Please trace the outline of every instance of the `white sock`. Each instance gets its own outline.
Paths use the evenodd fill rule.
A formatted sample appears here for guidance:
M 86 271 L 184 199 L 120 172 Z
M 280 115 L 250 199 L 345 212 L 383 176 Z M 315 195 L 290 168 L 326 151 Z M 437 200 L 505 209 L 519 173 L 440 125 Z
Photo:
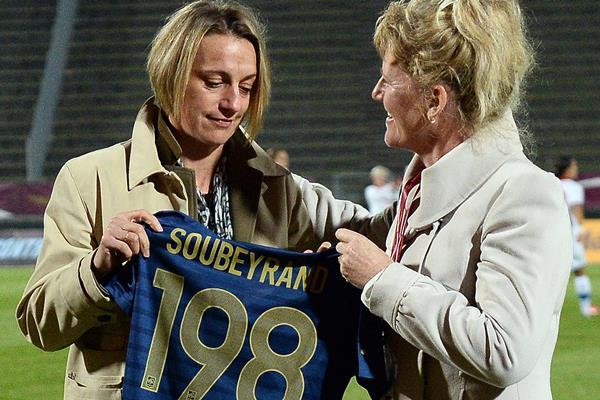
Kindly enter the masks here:
M 575 291 L 578 296 L 579 300 L 580 310 L 583 315 L 589 315 L 591 308 L 591 302 L 592 288 L 590 278 L 586 275 L 582 275 L 580 276 L 575 276 L 574 281 L 574 285 Z

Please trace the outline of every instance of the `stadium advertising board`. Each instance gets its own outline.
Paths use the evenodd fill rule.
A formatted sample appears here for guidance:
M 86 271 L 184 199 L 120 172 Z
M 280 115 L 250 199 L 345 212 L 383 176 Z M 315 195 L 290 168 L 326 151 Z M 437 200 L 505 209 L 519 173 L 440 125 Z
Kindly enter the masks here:
M 35 263 L 40 250 L 43 235 L 42 224 L 42 217 L 52 189 L 52 183 L 46 182 L 15 182 L 0 184 L 0 265 L 13 266 L 20 265 L 29 266 Z
M 20 265 L 30 265 L 34 264 L 39 253 L 42 241 L 42 229 L 20 229 L 18 230 L 0 230 L 0 265 L 9 265 L 13 266 Z

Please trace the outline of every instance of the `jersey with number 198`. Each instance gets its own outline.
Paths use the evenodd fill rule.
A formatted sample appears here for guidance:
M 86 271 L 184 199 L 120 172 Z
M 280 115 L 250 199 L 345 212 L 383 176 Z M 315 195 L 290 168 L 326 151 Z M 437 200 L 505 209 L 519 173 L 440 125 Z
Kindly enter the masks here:
M 357 373 L 357 328 L 359 293 L 340 277 L 336 253 L 306 254 L 221 239 L 196 221 L 183 214 L 169 211 L 156 214 L 165 230 L 158 232 L 147 229 L 151 245 L 150 258 L 139 257 L 119 271 L 105 286 L 120 307 L 132 316 L 122 399 L 265 399 L 340 399 L 350 378 Z

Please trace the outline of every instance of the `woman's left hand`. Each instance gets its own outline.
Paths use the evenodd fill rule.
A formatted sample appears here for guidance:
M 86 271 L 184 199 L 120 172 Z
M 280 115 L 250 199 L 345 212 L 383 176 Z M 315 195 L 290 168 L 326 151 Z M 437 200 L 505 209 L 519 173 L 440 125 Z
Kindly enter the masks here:
M 371 278 L 384 269 L 392 262 L 391 258 L 383 251 L 372 242 L 364 236 L 356 232 L 344 228 L 336 230 L 336 237 L 340 241 L 336 246 L 336 250 L 340 253 L 339 260 L 341 274 L 346 280 L 355 286 L 362 289 Z
M 326 242 L 322 242 L 322 243 L 319 247 L 316 252 L 319 253 L 321 253 L 327 250 L 332 246 L 330 242 L 324 241 Z M 303 252 L 305 253 L 313 253 L 315 252 L 311 249 L 308 249 Z

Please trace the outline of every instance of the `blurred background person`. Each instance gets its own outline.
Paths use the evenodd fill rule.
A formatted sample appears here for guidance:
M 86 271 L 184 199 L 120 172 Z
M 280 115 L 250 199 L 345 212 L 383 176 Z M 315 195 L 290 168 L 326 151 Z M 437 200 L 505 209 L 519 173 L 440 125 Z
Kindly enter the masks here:
M 10 212 L 6 210 L 0 208 L 0 219 L 8 219 L 13 217 L 13 214 Z
M 520 134 L 511 111 L 518 106 L 523 80 L 533 64 L 533 50 L 526 34 L 522 12 L 517 0 L 490 1 L 472 0 L 412 0 L 392 2 L 377 21 L 374 42 L 382 60 L 381 75 L 371 94 L 385 108 L 385 142 L 390 148 L 410 150 L 415 153 L 404 175 L 399 210 L 387 240 L 387 254 L 361 234 L 343 228 L 336 232 L 342 276 L 362 290 L 363 301 L 372 313 L 384 319 L 391 329 L 385 335 L 394 382 L 390 395 L 394 399 L 481 399 L 551 400 L 550 372 L 572 255 L 568 213 L 558 178 L 534 165 L 524 154 Z
M 592 287 L 590 279 L 585 272 L 587 261 L 585 254 L 584 242 L 587 234 L 583 226 L 584 215 L 585 193 L 583 186 L 576 181 L 579 175 L 579 171 L 577 162 L 575 158 L 564 154 L 555 161 L 555 175 L 560 179 L 569 211 L 570 218 L 573 237 L 573 256 L 572 271 L 574 275 L 574 288 L 579 300 L 580 311 L 584 317 L 598 316 L 600 310 L 596 305 L 592 304 Z
M 391 175 L 391 171 L 383 165 L 377 165 L 371 169 L 369 175 L 372 183 L 364 188 L 364 195 L 370 214 L 376 214 L 383 210 L 397 199 L 398 195 L 398 190 L 390 180 Z
M 281 148 L 273 147 L 266 150 L 266 151 L 276 163 L 286 168 L 287 169 L 289 169 L 290 165 L 290 160 L 288 152 L 285 149 Z

